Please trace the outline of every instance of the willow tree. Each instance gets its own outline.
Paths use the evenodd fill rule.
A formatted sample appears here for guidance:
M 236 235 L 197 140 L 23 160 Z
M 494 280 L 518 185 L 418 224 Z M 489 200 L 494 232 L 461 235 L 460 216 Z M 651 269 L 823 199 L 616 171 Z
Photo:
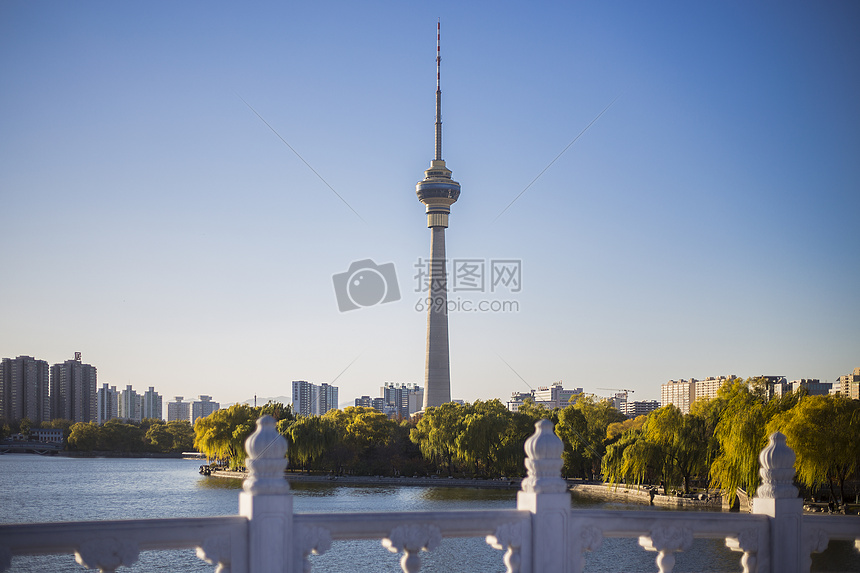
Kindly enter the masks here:
M 605 452 L 605 441 L 608 427 L 614 423 L 626 420 L 626 416 L 622 414 L 607 400 L 595 401 L 593 397 L 580 394 L 571 399 L 574 403 L 560 411 L 556 431 L 565 446 L 563 455 L 565 475 L 581 475 L 588 478 L 600 469 L 602 456 Z
M 461 431 L 455 440 L 456 454 L 458 459 L 464 463 L 474 465 L 475 475 L 500 475 L 498 465 L 503 444 L 503 438 L 510 423 L 511 413 L 498 399 L 487 401 L 478 400 L 465 408 L 466 414 L 463 419 Z
M 525 442 L 535 431 L 535 423 L 541 419 L 548 419 L 555 424 L 558 420 L 559 409 L 550 410 L 541 405 L 535 404 L 528 398 L 515 412 L 510 412 L 507 416 L 508 422 L 503 433 L 499 439 L 500 444 L 496 452 L 497 469 L 504 475 L 511 476 L 520 476 L 525 475 L 525 453 L 524 446 Z
M 294 420 L 283 420 L 278 423 L 278 431 L 287 438 L 289 445 L 288 454 L 292 464 L 300 464 L 303 469 L 311 469 L 314 463 L 318 461 L 323 455 L 328 450 L 334 445 L 337 439 L 337 431 L 334 423 L 331 419 L 318 416 L 304 416 Z
M 643 426 L 642 438 L 658 447 L 663 456 L 663 472 L 665 484 L 678 485 L 682 481 L 685 493 L 690 493 L 690 479 L 706 470 L 707 439 L 704 420 L 695 414 L 684 414 L 675 406 L 670 404 L 651 413 Z
M 231 468 L 238 468 L 244 466 L 246 455 L 243 442 L 255 431 L 258 410 L 245 404 L 234 404 L 228 408 L 217 410 L 208 416 L 199 418 L 195 421 L 194 428 L 195 433 L 194 446 L 197 450 L 205 454 L 207 458 L 228 461 Z
M 776 416 L 767 424 L 767 435 L 778 430 L 786 435 L 786 444 L 795 451 L 797 479 L 812 490 L 827 483 L 833 501 L 838 500 L 834 488 L 834 480 L 838 481 L 842 503 L 845 499 L 844 483 L 851 475 L 856 473 L 860 459 L 860 403 L 843 396 L 806 396 L 801 399 L 795 407 Z
M 437 467 L 445 467 L 449 476 L 452 475 L 455 467 L 456 451 L 455 441 L 462 428 L 465 415 L 465 407 L 457 403 L 449 402 L 436 407 L 427 408 L 415 428 L 410 429 L 410 440 L 418 445 L 423 457 L 437 464 Z
M 723 489 L 728 494 L 730 502 L 734 500 L 738 488 L 750 492 L 754 491 L 760 483 L 758 455 L 767 443 L 766 425 L 774 415 L 787 411 L 797 403 L 801 395 L 792 393 L 765 402 L 765 393 L 760 389 L 764 386 L 762 380 L 750 379 L 746 381 L 738 380 L 724 385 L 718 392 L 718 399 L 725 400 L 725 407 L 714 434 L 719 446 L 719 452 L 711 465 L 710 476 L 715 486 Z

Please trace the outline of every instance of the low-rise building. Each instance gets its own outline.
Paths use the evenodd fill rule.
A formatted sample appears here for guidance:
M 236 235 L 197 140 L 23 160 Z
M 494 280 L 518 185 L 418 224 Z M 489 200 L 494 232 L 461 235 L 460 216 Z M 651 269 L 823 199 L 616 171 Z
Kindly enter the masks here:
M 548 386 L 540 386 L 536 389 L 532 389 L 529 393 L 517 392 L 513 392 L 511 398 L 507 403 L 508 409 L 515 412 L 527 399 L 548 409 L 563 408 L 570 404 L 570 399 L 575 396 L 583 393 L 583 388 L 565 389 L 561 380 Z
M 635 418 L 641 415 L 646 415 L 652 411 L 658 409 L 660 406 L 660 402 L 656 400 L 647 400 L 643 401 L 628 401 L 626 404 L 626 410 L 624 413 L 630 418 Z
M 38 429 L 30 429 L 30 439 L 45 443 L 64 443 L 63 430 L 59 428 L 50 428 L 46 429 L 40 428 Z

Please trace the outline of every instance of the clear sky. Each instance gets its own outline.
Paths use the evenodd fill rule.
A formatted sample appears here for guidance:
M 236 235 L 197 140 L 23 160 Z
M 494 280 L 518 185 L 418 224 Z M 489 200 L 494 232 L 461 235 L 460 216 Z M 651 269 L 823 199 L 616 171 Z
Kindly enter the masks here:
M 416 263 L 429 255 L 430 231 L 414 190 L 433 154 L 436 20 L 442 21 L 443 156 L 463 190 L 447 229 L 448 257 L 490 268 L 496 260 L 519 261 L 521 291 L 500 280 L 495 290 L 451 292 L 450 336 L 452 396 L 467 400 L 501 397 L 556 381 L 608 396 L 607 388 L 633 388 L 632 400 L 660 399 L 660 384 L 677 378 L 773 374 L 830 381 L 860 365 L 860 8 L 857 2 L 435 2 L 4 2 L 0 12 L 0 356 L 30 355 L 56 364 L 79 352 L 98 369 L 99 383 L 155 389 L 166 398 L 209 394 L 222 403 L 289 394 L 292 379 L 339 385 L 342 405 L 365 393 L 376 397 L 382 382 L 423 382 L 426 315 L 418 310 Z M 340 312 L 333 278 L 363 259 L 394 266 L 401 299 Z M 463 305 L 517 304 L 510 312 L 465 312 Z M 557 159 L 560 152 L 610 104 L 609 109 Z

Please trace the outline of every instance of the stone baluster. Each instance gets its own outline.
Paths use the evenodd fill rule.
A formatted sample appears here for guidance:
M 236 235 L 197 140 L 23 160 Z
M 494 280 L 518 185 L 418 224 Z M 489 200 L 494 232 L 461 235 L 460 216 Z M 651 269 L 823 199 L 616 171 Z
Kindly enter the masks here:
M 775 432 L 769 436 L 769 443 L 759 455 L 761 483 L 753 500 L 753 513 L 771 517 L 770 536 L 770 558 L 771 570 L 783 573 L 798 573 L 809 570 L 811 563 L 810 558 L 811 547 L 801 539 L 802 529 L 802 500 L 798 495 L 798 489 L 793 485 L 795 456 L 794 452 L 786 444 L 786 436 L 779 432 Z
M 517 508 L 532 512 L 531 542 L 528 547 L 522 547 L 522 569 L 524 573 L 570 573 L 581 558 L 569 542 L 571 500 L 566 481 L 561 477 L 563 444 L 555 433 L 551 421 L 544 419 L 535 423 L 536 431 L 525 443 L 527 477 L 523 481 L 517 499 Z
M 727 547 L 733 551 L 743 552 L 741 559 L 741 564 L 743 573 L 756 573 L 758 565 L 757 552 L 759 548 L 758 532 L 754 529 L 747 529 L 740 532 L 738 535 L 726 538 L 725 542 Z
M 488 544 L 495 549 L 506 551 L 503 558 L 503 561 L 506 567 L 506 573 L 521 573 L 522 569 L 522 561 L 521 550 L 525 538 L 530 532 L 527 522 L 521 521 L 516 522 L 503 525 L 497 528 L 493 535 L 488 535 L 485 539 Z
M 308 558 L 311 554 L 320 555 L 328 551 L 331 547 L 332 541 L 330 533 L 327 529 L 310 526 L 300 528 L 295 538 L 295 562 L 294 569 L 295 573 L 310 573 L 312 569 L 311 563 Z
M 128 539 L 118 539 L 114 537 L 104 537 L 89 540 L 81 544 L 75 552 L 75 558 L 77 563 L 89 569 L 97 569 L 103 573 L 115 571 L 119 566 L 130 566 L 138 560 L 139 554 L 137 543 Z
M 266 415 L 257 420 L 257 430 L 245 441 L 246 459 L 249 475 L 245 480 L 239 502 L 240 514 L 248 519 L 248 573 L 293 573 L 293 502 L 288 483 L 285 478 L 287 442 L 277 431 L 275 419 Z
M 441 542 L 441 532 L 438 527 L 430 525 L 403 525 L 392 530 L 388 537 L 382 540 L 382 545 L 394 554 L 404 550 L 404 555 L 401 560 L 401 567 L 404 573 L 416 573 L 420 570 L 421 562 L 419 554 L 420 550 L 430 551 L 436 548 Z
M 693 544 L 693 533 L 688 527 L 680 526 L 669 526 L 667 527 L 654 527 L 648 536 L 639 536 L 639 545 L 649 551 L 659 551 L 656 562 L 660 573 L 672 573 L 676 560 L 674 553 L 688 550 Z

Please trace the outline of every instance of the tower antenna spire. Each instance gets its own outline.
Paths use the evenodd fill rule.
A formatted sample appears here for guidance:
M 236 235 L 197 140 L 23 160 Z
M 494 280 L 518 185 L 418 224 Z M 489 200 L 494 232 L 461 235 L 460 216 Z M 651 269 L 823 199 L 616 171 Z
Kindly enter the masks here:
M 436 59 L 437 69 L 436 109 L 435 138 L 435 160 L 442 160 L 442 155 L 441 151 L 442 143 L 441 100 L 441 84 L 440 80 L 441 62 L 440 46 L 441 30 L 441 19 L 437 19 L 437 55 Z

